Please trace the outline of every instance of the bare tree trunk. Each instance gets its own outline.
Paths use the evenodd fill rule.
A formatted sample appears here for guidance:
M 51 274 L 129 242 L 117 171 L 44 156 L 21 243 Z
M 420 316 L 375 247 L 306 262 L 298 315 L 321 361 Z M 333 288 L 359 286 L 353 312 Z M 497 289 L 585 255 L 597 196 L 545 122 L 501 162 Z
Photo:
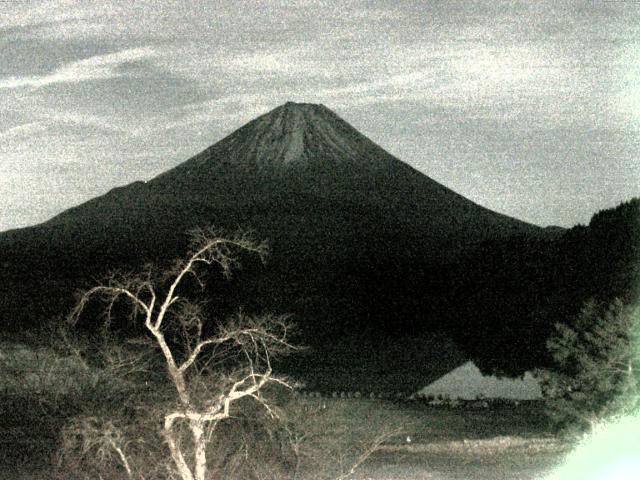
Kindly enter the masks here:
M 192 472 L 185 460 L 180 447 L 176 441 L 173 430 L 173 418 L 169 416 L 165 418 L 165 422 L 163 434 L 167 442 L 173 460 L 178 470 L 180 476 L 182 480 L 195 480 Z
M 201 420 L 192 420 L 190 423 L 190 428 L 192 433 L 194 445 L 195 476 L 195 480 L 205 480 L 207 470 L 206 447 L 206 442 L 203 436 L 204 432 L 204 422 Z

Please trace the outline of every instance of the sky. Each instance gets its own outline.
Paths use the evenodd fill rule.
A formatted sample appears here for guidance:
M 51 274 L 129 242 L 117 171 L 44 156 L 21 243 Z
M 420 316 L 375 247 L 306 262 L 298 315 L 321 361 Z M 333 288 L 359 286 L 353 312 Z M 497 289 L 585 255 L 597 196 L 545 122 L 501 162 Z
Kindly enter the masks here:
M 0 231 L 32 225 L 114 188 L 138 180 L 147 180 L 191 157 L 257 116 L 287 101 L 323 103 L 389 152 L 434 179 L 485 207 L 541 226 L 586 224 L 594 213 L 640 195 L 640 0 L 510 1 L 347 1 L 109 0 L 0 0 Z

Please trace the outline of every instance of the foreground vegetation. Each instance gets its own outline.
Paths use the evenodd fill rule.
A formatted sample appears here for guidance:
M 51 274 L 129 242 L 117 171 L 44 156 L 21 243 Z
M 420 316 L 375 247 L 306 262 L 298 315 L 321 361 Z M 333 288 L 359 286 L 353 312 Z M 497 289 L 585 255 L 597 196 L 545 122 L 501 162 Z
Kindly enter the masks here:
M 605 419 L 621 415 L 634 415 L 640 406 L 640 308 L 638 304 L 626 305 L 618 298 L 609 304 L 595 301 L 587 302 L 578 316 L 570 322 L 556 324 L 556 333 L 548 340 L 548 348 L 554 360 L 553 369 L 539 371 L 549 417 L 558 428 L 566 430 L 593 430 Z
M 306 479 L 335 478 L 348 473 L 364 454 L 370 454 L 348 478 L 461 479 L 537 478 L 560 462 L 568 446 L 549 434 L 545 427 L 542 405 L 534 403 L 517 406 L 507 404 L 483 410 L 439 408 L 420 402 L 356 398 L 310 398 L 280 390 L 265 392 L 281 414 L 278 420 L 271 419 L 261 408 L 243 408 L 242 414 L 219 426 L 215 441 L 209 446 L 213 459 L 211 473 L 227 478 L 291 478 Z M 163 426 L 154 416 L 166 384 L 162 377 L 144 374 L 126 384 L 116 381 L 107 368 L 85 367 L 69 356 L 64 357 L 50 348 L 5 343 L 1 346 L 3 390 L 0 405 L 5 423 L 2 434 L 1 475 L 7 478 L 127 478 L 126 470 L 109 444 L 130 436 L 122 446 L 132 469 L 139 469 L 145 479 L 168 478 L 166 445 L 157 434 Z M 131 410 L 129 402 L 141 395 L 154 400 Z M 384 437 L 376 449 L 371 448 L 378 434 L 391 432 L 403 430 Z
M 61 478 L 160 478 L 189 480 L 271 478 L 300 478 L 306 472 L 316 472 L 314 478 L 346 479 L 393 433 L 386 428 L 368 437 L 358 449 L 341 443 L 338 436 L 312 420 L 320 409 L 291 400 L 295 383 L 274 373 L 271 359 L 297 349 L 290 341 L 291 326 L 286 316 L 237 314 L 225 321 L 212 322 L 205 300 L 191 298 L 202 284 L 206 267 L 217 267 L 219 273 L 228 278 L 240 252 L 251 252 L 263 256 L 267 247 L 242 233 L 229 237 L 218 236 L 210 230 L 194 231 L 191 249 L 186 258 L 177 260 L 171 268 L 157 269 L 149 265 L 139 274 L 115 272 L 78 296 L 78 303 L 68 318 L 53 329 L 52 353 L 31 359 L 27 348 L 4 355 L 8 398 L 41 398 L 51 411 L 42 411 L 39 416 L 60 418 L 54 475 Z M 81 338 L 76 327 L 83 315 L 104 324 Z M 130 325 L 125 330 L 111 328 L 123 315 Z M 341 459 L 323 466 L 322 458 Z
M 239 251 L 264 255 L 265 247 L 243 234 L 224 239 L 207 230 L 194 233 L 191 253 L 168 269 L 145 268 L 140 274 L 114 273 L 82 294 L 67 321 L 51 325 L 49 335 L 0 344 L 0 409 L 8 422 L 2 434 L 2 461 L 14 470 L 3 473 L 70 479 L 100 478 L 189 480 L 236 479 L 265 479 L 430 478 L 448 480 L 456 478 L 539 478 L 561 460 L 569 445 L 550 434 L 550 424 L 540 403 L 477 402 L 463 403 L 424 402 L 335 393 L 331 398 L 302 394 L 296 381 L 274 372 L 272 359 L 298 350 L 291 340 L 292 325 L 286 316 L 237 314 L 225 321 L 210 322 L 207 304 L 195 296 L 198 285 L 203 287 L 203 268 L 215 266 L 225 278 L 237 261 Z M 614 350 L 615 367 L 624 362 L 623 378 L 635 377 L 634 351 L 620 357 L 621 348 L 636 344 L 623 335 L 621 347 Z M 566 326 L 558 359 L 569 358 L 584 343 L 563 341 L 578 336 Z M 578 391 L 569 372 L 557 389 L 561 393 Z M 97 324 L 82 334 L 76 325 L 84 317 Z M 112 326 L 124 320 L 130 325 L 123 331 Z M 600 369 L 593 367 L 585 378 L 590 381 Z M 624 334 L 630 322 L 622 322 Z

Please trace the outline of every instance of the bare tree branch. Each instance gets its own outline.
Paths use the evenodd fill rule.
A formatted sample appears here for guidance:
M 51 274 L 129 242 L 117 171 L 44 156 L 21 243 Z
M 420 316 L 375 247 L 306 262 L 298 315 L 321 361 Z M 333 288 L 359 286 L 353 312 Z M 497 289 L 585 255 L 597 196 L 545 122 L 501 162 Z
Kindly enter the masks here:
M 122 297 L 132 304 L 132 320 L 141 313 L 144 317 L 144 325 L 162 352 L 169 377 L 176 389 L 179 405 L 165 414 L 163 433 L 176 468 L 182 480 L 204 480 L 207 472 L 206 448 L 207 435 L 218 422 L 230 417 L 233 404 L 244 397 L 252 398 L 264 406 L 268 414 L 275 417 L 276 413 L 259 392 L 269 383 L 277 383 L 288 387 L 286 380 L 273 376 L 271 357 L 292 351 L 295 347 L 289 342 L 290 322 L 287 316 L 249 316 L 239 313 L 219 328 L 215 335 L 203 339 L 203 324 L 204 310 L 202 305 L 180 297 L 177 293 L 186 276 L 193 276 L 199 284 L 204 285 L 198 275 L 198 266 L 218 266 L 225 277 L 229 276 L 232 268 L 238 264 L 238 251 L 257 253 L 263 261 L 267 248 L 265 242 L 257 243 L 245 232 L 227 238 L 217 234 L 211 229 L 203 229 L 192 232 L 191 252 L 186 260 L 178 262 L 161 276 L 164 285 L 154 285 L 149 267 L 140 275 L 111 274 L 103 284 L 92 288 L 83 293 L 69 318 L 75 324 L 93 296 L 106 300 L 106 324 L 110 321 L 115 304 Z M 225 356 L 233 348 L 246 359 L 246 368 L 231 374 L 215 398 L 209 398 L 201 404 L 194 400 L 194 392 L 203 382 L 190 382 L 187 375 L 207 350 L 210 358 L 203 360 L 206 365 Z M 181 421 L 189 427 L 194 451 L 193 457 L 184 454 L 179 439 L 180 431 L 175 428 Z M 179 354 L 173 350 L 166 336 L 172 328 L 180 334 L 183 342 L 184 352 Z

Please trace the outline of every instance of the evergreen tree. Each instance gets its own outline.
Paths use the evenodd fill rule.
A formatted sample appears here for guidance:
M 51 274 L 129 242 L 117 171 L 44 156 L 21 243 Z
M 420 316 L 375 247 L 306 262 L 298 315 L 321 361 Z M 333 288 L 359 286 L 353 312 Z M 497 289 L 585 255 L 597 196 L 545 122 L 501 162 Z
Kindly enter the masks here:
M 609 305 L 592 300 L 587 302 L 580 313 L 572 324 L 557 323 L 554 333 L 546 344 L 554 362 L 553 369 L 538 372 L 541 378 L 543 394 L 547 401 L 547 412 L 554 424 L 560 428 L 576 427 L 582 429 L 595 426 L 597 422 L 611 415 L 636 410 L 640 405 L 640 333 L 640 309 L 626 305 L 617 298 Z

